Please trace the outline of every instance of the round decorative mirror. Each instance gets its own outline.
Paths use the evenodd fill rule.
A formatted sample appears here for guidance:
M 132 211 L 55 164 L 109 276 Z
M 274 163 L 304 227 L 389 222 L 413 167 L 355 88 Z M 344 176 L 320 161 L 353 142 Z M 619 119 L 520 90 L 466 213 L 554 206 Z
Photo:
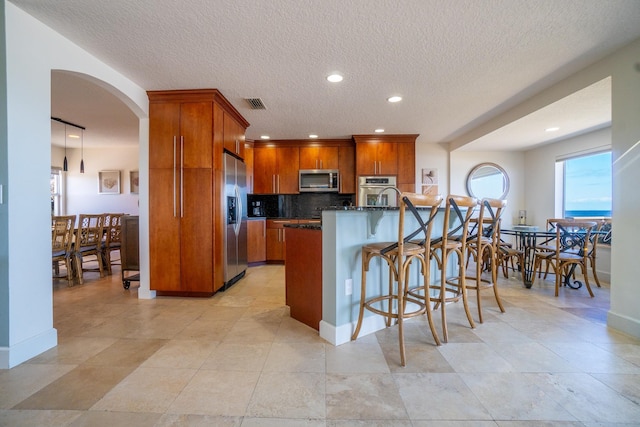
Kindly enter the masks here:
M 509 191 L 509 178 L 505 170 L 496 164 L 487 162 L 488 163 L 482 163 L 474 167 L 469 174 L 466 181 L 467 192 L 471 196 L 479 199 L 486 198 L 505 199 Z

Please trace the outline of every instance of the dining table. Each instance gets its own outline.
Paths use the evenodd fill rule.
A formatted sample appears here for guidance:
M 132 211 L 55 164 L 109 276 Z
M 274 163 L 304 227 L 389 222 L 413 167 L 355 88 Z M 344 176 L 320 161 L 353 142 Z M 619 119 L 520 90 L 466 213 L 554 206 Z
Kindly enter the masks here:
M 533 225 L 514 225 L 507 228 L 500 228 L 501 235 L 510 235 L 515 237 L 516 248 L 522 252 L 522 265 L 517 266 L 522 273 L 523 282 L 526 288 L 531 288 L 534 280 L 536 255 L 536 248 L 539 243 L 551 240 L 557 237 L 556 231 L 545 230 Z M 579 247 L 580 236 L 585 236 L 585 232 L 571 232 L 572 238 L 561 239 L 562 250 L 568 250 Z M 577 264 L 573 264 L 568 273 L 564 277 L 564 285 L 574 289 L 578 289 L 582 286 L 582 282 L 576 279 L 572 280 L 573 273 Z M 604 233 L 594 230 L 589 234 L 604 234 Z

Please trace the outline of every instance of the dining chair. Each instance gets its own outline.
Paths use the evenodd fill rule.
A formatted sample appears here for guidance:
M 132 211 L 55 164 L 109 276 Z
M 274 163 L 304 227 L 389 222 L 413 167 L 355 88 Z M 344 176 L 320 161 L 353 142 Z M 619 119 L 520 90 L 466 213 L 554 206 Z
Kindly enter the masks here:
M 71 286 L 73 279 L 73 254 L 72 250 L 73 236 L 75 227 L 76 215 L 69 216 L 52 216 L 52 265 L 54 277 L 66 277 L 69 286 Z M 64 263 L 66 272 L 65 276 L 60 276 L 59 266 L 61 261 Z
M 568 284 L 575 270 L 579 266 L 583 275 L 585 284 L 590 296 L 595 297 L 589 283 L 587 267 L 589 262 L 589 241 L 592 230 L 596 227 L 597 223 L 593 221 L 585 221 L 569 220 L 556 222 L 555 250 L 551 252 L 544 251 L 536 252 L 535 269 L 539 270 L 543 261 L 552 269 L 555 275 L 555 296 L 559 296 L 559 287 L 562 280 Z M 535 273 L 533 277 L 535 280 Z
M 557 222 L 569 222 L 574 220 L 571 218 L 548 218 L 546 221 L 546 227 L 545 229 L 547 233 L 551 233 L 553 235 L 545 237 L 541 242 L 535 244 L 535 250 L 537 254 L 539 252 L 544 253 L 551 253 L 555 252 L 556 248 L 556 240 L 557 238 L 555 233 L 557 229 Z M 549 263 L 546 263 L 543 279 L 544 278 L 545 280 L 549 272 Z M 541 268 L 538 272 L 538 276 L 540 279 L 542 272 Z
M 432 240 L 430 258 L 435 259 L 440 273 L 439 283 L 430 284 L 430 289 L 434 291 L 434 295 L 430 295 L 431 301 L 435 304 L 434 309 L 440 308 L 442 321 L 443 341 L 448 343 L 448 334 L 446 316 L 446 305 L 450 302 L 457 302 L 462 299 L 464 310 L 471 328 L 475 328 L 475 324 L 471 315 L 468 304 L 465 274 L 466 267 L 467 237 L 470 221 L 479 201 L 473 197 L 454 195 L 448 195 L 446 199 L 442 236 Z M 447 277 L 448 264 L 454 255 L 452 262 L 456 262 L 458 273 L 450 277 Z
M 611 228 L 611 218 L 607 218 L 597 222 L 595 230 L 598 233 L 592 233 L 589 240 L 588 256 L 591 267 L 593 277 L 596 283 L 597 287 L 601 287 L 600 281 L 598 277 L 596 264 L 597 260 L 597 247 L 601 244 L 606 241 L 606 235 L 610 238 Z
M 120 261 L 120 257 L 116 260 L 112 260 L 112 252 L 116 251 L 120 252 L 121 244 L 121 219 L 124 214 L 122 213 L 106 213 L 104 216 L 104 227 L 103 234 L 104 234 L 102 250 L 103 263 L 107 274 L 112 274 L 112 265 L 118 265 Z
M 466 290 L 476 290 L 476 299 L 479 318 L 479 322 L 483 324 L 481 297 L 481 290 L 492 288 L 497 303 L 501 312 L 506 312 L 500 299 L 497 284 L 497 275 L 499 260 L 499 232 L 501 217 L 507 204 L 506 200 L 485 198 L 480 201 L 479 217 L 470 219 L 471 228 L 467 237 L 467 263 L 472 257 L 475 262 L 473 274 L 466 273 Z M 483 277 L 484 269 L 489 269 L 490 278 Z
M 83 285 L 83 271 L 99 271 L 101 277 L 105 277 L 102 253 L 103 237 L 103 230 L 104 214 L 80 214 L 78 218 L 78 225 L 75 238 L 74 249 L 76 269 L 79 283 Z M 94 256 L 98 266 L 97 268 L 92 268 L 84 267 L 84 263 L 88 261 L 93 261 L 93 259 L 86 260 L 90 256 Z
M 404 319 L 427 314 L 428 321 L 436 346 L 441 344 L 432 318 L 430 304 L 425 298 L 409 295 L 409 286 L 410 266 L 414 261 L 418 262 L 423 281 L 418 287 L 428 291 L 430 279 L 429 253 L 433 224 L 442 200 L 441 195 L 428 195 L 404 192 L 400 195 L 400 200 L 397 241 L 369 243 L 362 247 L 362 274 L 358 321 L 351 338 L 354 341 L 359 335 L 364 317 L 365 309 L 385 318 L 385 323 L 388 328 L 394 319 L 398 326 L 399 345 L 401 366 L 405 366 L 406 362 L 404 338 Z M 385 294 L 367 297 L 367 273 L 374 258 L 378 258 L 384 261 L 388 267 L 388 288 Z M 415 218 L 418 224 L 417 230 L 405 235 L 407 212 Z M 424 221 L 416 207 L 427 208 L 428 218 Z

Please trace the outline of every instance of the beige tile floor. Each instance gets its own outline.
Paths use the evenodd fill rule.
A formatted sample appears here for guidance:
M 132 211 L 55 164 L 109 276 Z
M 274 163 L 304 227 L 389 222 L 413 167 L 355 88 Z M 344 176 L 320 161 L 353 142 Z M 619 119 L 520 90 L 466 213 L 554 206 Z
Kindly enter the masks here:
M 562 289 L 559 298 L 553 297 L 553 281 L 538 281 L 532 289 L 525 289 L 518 279 L 501 279 L 500 287 L 507 312 L 501 315 L 490 293 L 483 299 L 485 322 L 472 330 L 468 327 L 460 303 L 448 307 L 450 342 L 436 348 L 422 318 L 407 323 L 407 367 L 400 367 L 395 326 L 335 348 L 318 337 L 317 332 L 288 317 L 284 301 L 284 266 L 261 266 L 249 268 L 246 278 L 227 291 L 208 299 L 168 298 L 137 300 L 137 282 L 128 291 L 122 288 L 118 271 L 103 280 L 88 272 L 85 285 L 68 288 L 64 281 L 54 283 L 54 324 L 59 334 L 59 346 L 10 370 L 0 371 L 0 426 L 365 426 L 595 426 L 640 425 L 640 341 L 607 328 L 605 322 L 610 297 L 607 287 L 593 289 L 597 296 L 590 300 L 585 290 Z

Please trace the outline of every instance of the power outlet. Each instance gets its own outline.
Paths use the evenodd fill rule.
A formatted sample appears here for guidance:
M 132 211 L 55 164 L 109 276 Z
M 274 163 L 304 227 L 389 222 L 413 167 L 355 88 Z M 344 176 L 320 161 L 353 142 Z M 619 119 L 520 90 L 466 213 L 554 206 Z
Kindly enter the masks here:
M 346 279 L 345 282 L 345 295 L 348 296 L 352 295 L 353 291 L 353 280 L 351 279 Z

